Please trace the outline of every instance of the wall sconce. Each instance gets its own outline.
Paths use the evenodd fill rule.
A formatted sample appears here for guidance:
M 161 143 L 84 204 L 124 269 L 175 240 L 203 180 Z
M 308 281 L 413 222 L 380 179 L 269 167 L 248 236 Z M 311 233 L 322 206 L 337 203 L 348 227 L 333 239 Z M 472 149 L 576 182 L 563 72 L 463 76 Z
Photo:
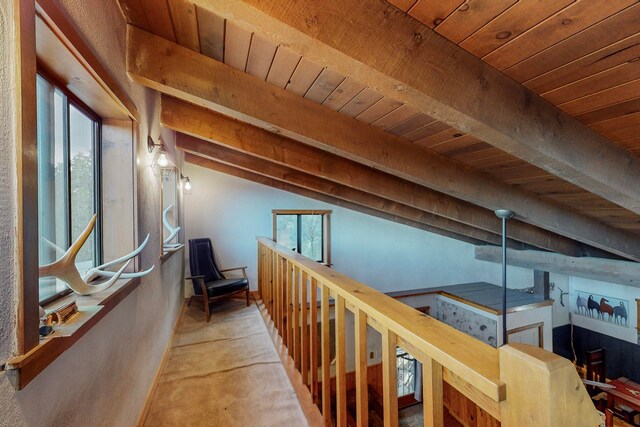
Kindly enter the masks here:
M 151 167 L 155 175 L 165 177 L 169 176 L 173 171 L 174 166 L 173 166 L 168 157 L 163 143 L 155 143 L 152 138 L 148 135 L 147 145 L 149 153 L 152 153 L 155 148 L 158 147 L 158 149 L 155 155 L 151 164 Z
M 191 190 L 192 188 L 189 177 L 186 177 L 181 174 L 180 175 L 180 179 L 186 194 L 191 194 Z

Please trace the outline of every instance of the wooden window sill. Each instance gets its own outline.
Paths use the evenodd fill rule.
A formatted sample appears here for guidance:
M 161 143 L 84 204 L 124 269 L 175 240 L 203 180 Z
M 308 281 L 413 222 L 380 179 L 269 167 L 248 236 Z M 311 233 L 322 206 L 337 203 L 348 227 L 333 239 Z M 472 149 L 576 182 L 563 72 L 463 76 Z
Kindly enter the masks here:
M 8 377 L 14 387 L 18 390 L 22 389 L 33 380 L 36 376 L 50 365 L 54 360 L 75 343 L 114 308 L 140 284 L 140 278 L 118 280 L 113 286 L 106 290 L 89 296 L 81 296 L 70 294 L 50 304 L 47 308 L 54 308 L 73 300 L 77 303 L 80 313 L 64 324 L 55 326 L 52 334 L 44 338 L 40 338 L 39 344 L 26 354 L 15 357 L 7 361 L 5 369 Z
M 160 259 L 161 265 L 163 264 L 171 258 L 174 254 L 178 253 L 182 253 L 184 249 L 184 244 L 182 244 L 182 246 L 178 249 L 174 251 L 168 252 L 162 255 Z

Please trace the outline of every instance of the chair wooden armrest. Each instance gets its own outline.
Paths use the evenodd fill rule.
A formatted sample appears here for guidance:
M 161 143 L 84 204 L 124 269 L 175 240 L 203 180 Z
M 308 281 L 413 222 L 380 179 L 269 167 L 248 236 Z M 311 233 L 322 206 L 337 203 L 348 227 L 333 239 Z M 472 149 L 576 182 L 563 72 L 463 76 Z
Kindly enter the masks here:
M 240 270 L 242 270 L 244 279 L 245 278 L 247 278 L 246 270 L 248 267 L 246 266 L 242 266 L 244 267 L 237 267 L 220 270 L 220 273 L 231 271 Z
M 203 279 L 206 277 L 203 275 L 198 275 L 200 276 L 196 276 L 186 277 L 187 280 L 194 280 Z

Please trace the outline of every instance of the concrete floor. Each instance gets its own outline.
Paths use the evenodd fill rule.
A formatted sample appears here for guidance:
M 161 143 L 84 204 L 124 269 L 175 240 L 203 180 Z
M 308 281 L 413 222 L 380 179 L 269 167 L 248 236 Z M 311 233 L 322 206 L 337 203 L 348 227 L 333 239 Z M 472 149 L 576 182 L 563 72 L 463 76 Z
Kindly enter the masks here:
M 253 302 L 249 308 L 244 301 L 232 299 L 214 304 L 210 323 L 205 323 L 201 304 L 195 303 L 185 311 L 174 337 L 168 357 L 151 400 L 144 426 L 307 426 L 307 421 L 257 307 Z

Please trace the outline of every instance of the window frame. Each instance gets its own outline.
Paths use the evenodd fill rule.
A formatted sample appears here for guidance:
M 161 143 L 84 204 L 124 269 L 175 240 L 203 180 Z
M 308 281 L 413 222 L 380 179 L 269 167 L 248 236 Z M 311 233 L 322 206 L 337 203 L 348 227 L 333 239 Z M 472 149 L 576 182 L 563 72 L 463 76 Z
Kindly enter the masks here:
M 296 252 L 301 254 L 301 216 L 308 215 L 320 215 L 322 218 L 322 260 L 317 262 L 327 266 L 331 266 L 331 256 L 330 231 L 331 229 L 330 222 L 332 211 L 330 210 L 299 210 L 277 209 L 272 209 L 272 238 L 274 242 L 277 242 L 277 219 L 278 215 L 297 215 L 297 250 Z
M 66 190 L 67 218 L 69 244 L 73 243 L 71 220 L 72 213 L 71 200 L 71 165 L 69 155 L 71 142 L 70 135 L 70 106 L 74 107 L 93 122 L 93 144 L 94 204 L 97 215 L 98 215 L 94 229 L 96 246 L 93 252 L 98 266 L 102 263 L 104 250 L 102 228 L 102 192 L 103 188 L 102 165 L 102 118 L 64 85 L 61 81 L 56 78 L 42 65 L 38 63 L 36 71 L 36 81 L 39 76 L 44 79 L 58 91 L 64 95 L 64 139 L 63 156 L 65 161 L 67 186 Z M 38 283 L 38 301 L 40 306 L 46 306 L 72 293 L 70 287 L 40 301 L 40 288 Z M 40 231 L 37 236 L 40 237 Z

